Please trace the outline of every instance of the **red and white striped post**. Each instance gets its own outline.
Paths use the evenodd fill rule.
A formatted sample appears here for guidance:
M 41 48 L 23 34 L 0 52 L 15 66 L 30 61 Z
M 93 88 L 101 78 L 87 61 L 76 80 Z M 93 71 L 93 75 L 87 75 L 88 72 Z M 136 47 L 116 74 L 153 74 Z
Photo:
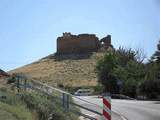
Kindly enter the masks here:
M 109 96 L 104 96 L 103 99 L 103 116 L 104 120 L 111 120 L 111 97 Z

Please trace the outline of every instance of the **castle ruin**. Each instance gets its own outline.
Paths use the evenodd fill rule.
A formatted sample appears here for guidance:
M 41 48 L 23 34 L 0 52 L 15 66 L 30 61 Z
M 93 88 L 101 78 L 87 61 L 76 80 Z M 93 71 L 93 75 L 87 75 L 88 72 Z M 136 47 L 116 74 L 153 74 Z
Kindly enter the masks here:
M 85 34 L 73 35 L 69 32 L 65 32 L 62 37 L 58 37 L 57 40 L 57 54 L 64 54 L 77 53 L 81 53 L 96 52 L 103 47 L 105 49 L 109 49 L 107 48 L 112 47 L 111 42 L 111 37 L 109 34 L 108 36 L 103 38 L 100 40 L 99 39 L 95 34 Z

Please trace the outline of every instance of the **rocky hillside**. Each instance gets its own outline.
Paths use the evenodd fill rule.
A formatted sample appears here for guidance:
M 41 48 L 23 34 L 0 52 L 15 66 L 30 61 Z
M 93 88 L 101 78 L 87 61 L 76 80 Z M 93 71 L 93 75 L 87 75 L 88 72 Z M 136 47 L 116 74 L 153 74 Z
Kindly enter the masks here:
M 10 73 L 24 73 L 31 77 L 32 77 L 37 80 L 41 81 L 54 86 L 55 85 L 59 85 L 63 84 L 65 86 L 71 86 L 75 87 L 82 86 L 95 86 L 97 83 L 97 77 L 95 72 L 95 68 L 97 60 L 101 57 L 102 57 L 104 53 L 98 52 L 99 53 L 85 54 L 77 54 L 59 55 L 53 54 L 41 59 L 38 61 L 22 67 L 14 70 L 10 71 Z

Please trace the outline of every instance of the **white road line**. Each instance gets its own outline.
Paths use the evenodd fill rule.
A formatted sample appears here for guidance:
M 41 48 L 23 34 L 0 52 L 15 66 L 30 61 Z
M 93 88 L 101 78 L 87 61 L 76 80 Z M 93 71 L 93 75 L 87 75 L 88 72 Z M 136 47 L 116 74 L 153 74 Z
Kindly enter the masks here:
M 115 110 L 112 109 L 112 111 L 120 116 L 122 120 L 129 120 L 127 118 L 120 113 Z

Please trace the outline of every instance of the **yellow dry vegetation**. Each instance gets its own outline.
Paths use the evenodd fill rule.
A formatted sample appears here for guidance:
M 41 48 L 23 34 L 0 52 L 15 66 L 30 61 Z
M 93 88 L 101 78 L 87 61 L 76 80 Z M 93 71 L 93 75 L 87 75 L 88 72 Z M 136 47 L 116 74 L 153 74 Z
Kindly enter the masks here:
M 76 60 L 74 55 L 74 59 L 70 59 L 72 57 L 69 57 L 69 59 L 65 59 L 58 60 L 53 56 L 55 55 L 49 55 L 53 57 L 46 57 L 38 61 L 33 63 L 14 70 L 10 71 L 10 73 L 24 73 L 33 78 L 42 82 L 44 82 L 50 85 L 54 86 L 59 84 L 63 84 L 65 86 L 75 87 L 84 86 L 93 86 L 97 85 L 97 78 L 95 70 L 96 63 L 98 59 L 102 57 L 104 54 L 105 53 L 97 52 L 99 53 L 94 53 L 90 56 L 86 58 L 77 59 Z

